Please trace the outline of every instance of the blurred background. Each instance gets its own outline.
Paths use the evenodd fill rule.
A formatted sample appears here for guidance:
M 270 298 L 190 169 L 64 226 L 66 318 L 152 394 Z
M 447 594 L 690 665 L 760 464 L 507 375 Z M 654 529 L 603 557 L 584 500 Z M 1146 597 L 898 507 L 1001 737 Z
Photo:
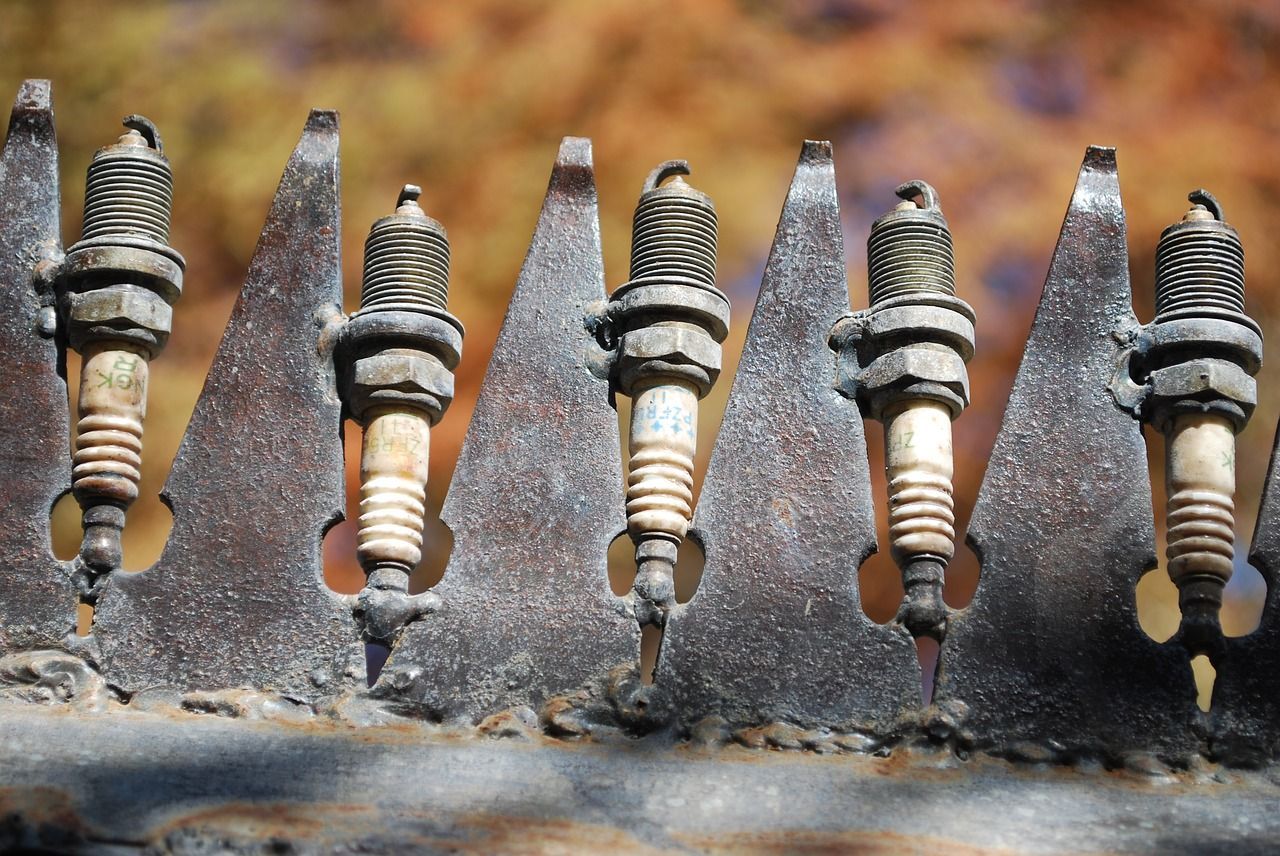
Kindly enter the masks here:
M 468 330 L 455 405 L 433 434 L 428 555 L 413 582 L 420 589 L 440 578 L 451 541 L 437 517 L 494 341 L 535 221 L 559 139 L 570 134 L 593 138 L 609 287 L 626 280 L 631 212 L 646 172 L 669 157 L 691 160 L 694 184 L 714 196 L 720 215 L 720 281 L 736 312 L 723 379 L 703 410 L 699 480 L 706 466 L 786 189 L 803 138 L 834 141 L 854 308 L 865 306 L 865 242 L 871 221 L 894 204 L 895 185 L 918 176 L 936 185 L 954 234 L 961 295 L 977 309 L 979 353 L 970 366 L 973 405 L 956 424 L 957 506 L 962 526 L 972 509 L 1085 145 L 1117 145 L 1127 212 L 1136 312 L 1145 323 L 1153 315 L 1153 255 L 1159 232 L 1185 212 L 1187 191 L 1203 185 L 1216 194 L 1245 242 L 1249 275 L 1248 307 L 1273 343 L 1280 336 L 1280 5 L 1273 2 L 1078 2 L 842 0 L 699 0 L 606 0 L 353 3 L 334 0 L 97 3 L 86 0 L 8 0 L 0 6 L 0 81 L 13 93 L 25 76 L 52 78 L 63 168 L 64 232 L 68 245 L 78 236 L 86 166 L 95 149 L 116 139 L 125 113 L 143 112 L 160 126 L 177 181 L 172 240 L 189 265 L 169 347 L 152 369 L 144 481 L 125 536 L 126 566 L 141 571 L 158 557 L 171 521 L 158 496 L 244 274 L 278 179 L 311 106 L 341 110 L 346 309 L 357 307 L 363 239 L 372 220 L 390 212 L 403 182 L 424 185 L 424 208 L 448 227 L 454 249 L 451 306 Z M 1280 359 L 1273 358 L 1260 374 L 1261 404 L 1239 443 L 1238 569 L 1230 587 L 1224 625 L 1235 636 L 1256 626 L 1266 585 L 1244 560 L 1280 407 Z M 1159 640 L 1177 627 L 1176 592 L 1161 569 L 1136 588 L 1144 629 Z M 860 570 L 865 609 L 880 622 L 892 617 L 902 591 L 888 555 L 874 557 Z M 351 523 L 325 538 L 326 579 L 339 592 L 360 589 Z M 979 580 L 973 554 L 963 548 L 948 576 L 948 600 L 966 604 Z M 77 509 L 68 497 L 55 512 L 55 549 L 69 558 L 79 541 Z M 868 425 L 882 544 L 885 531 L 880 427 Z M 1163 515 L 1162 440 L 1148 431 L 1156 514 Z M 359 433 L 347 425 L 349 507 L 354 512 Z M 614 588 L 625 592 L 628 548 L 612 549 Z M 697 586 L 697 557 L 692 550 L 679 580 L 684 598 Z

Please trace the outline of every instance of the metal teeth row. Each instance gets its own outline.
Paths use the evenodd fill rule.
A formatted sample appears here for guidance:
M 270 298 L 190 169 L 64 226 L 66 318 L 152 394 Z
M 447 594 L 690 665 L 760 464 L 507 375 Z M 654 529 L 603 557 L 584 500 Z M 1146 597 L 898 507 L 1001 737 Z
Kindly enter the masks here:
M 954 260 L 952 238 L 948 228 L 939 218 L 922 210 L 913 208 L 894 212 L 873 224 L 868 243 L 868 267 L 870 303 L 874 305 L 900 295 L 923 291 L 955 294 Z
M 1244 314 L 1244 260 L 1242 244 L 1237 234 L 1217 221 L 1203 221 L 1205 227 L 1197 228 L 1201 222 L 1189 221 L 1172 228 L 1161 237 L 1156 251 L 1156 317 L 1183 310 L 1217 310 Z
M 112 146 L 96 155 L 88 170 L 83 229 L 83 240 L 120 236 L 141 236 L 162 244 L 168 244 L 172 201 L 172 174 L 167 162 L 144 144 Z
M 634 214 L 630 277 L 631 281 L 676 279 L 689 281 L 709 289 L 715 287 L 718 226 L 716 213 L 708 203 L 694 196 L 670 192 L 684 188 L 684 182 L 678 177 L 667 185 L 641 197 Z
M 450 248 L 447 239 L 440 229 L 418 209 L 418 216 L 402 213 L 408 206 L 402 203 L 395 216 L 384 218 L 373 225 L 366 242 L 365 249 L 361 309 L 382 308 L 445 310 L 447 304 L 450 268 Z

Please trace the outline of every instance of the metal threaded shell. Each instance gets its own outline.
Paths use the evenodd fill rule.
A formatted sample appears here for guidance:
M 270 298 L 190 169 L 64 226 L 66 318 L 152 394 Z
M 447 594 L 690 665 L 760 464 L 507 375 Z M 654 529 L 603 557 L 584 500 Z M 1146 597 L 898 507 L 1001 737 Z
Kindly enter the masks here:
M 1160 237 L 1156 253 L 1156 320 L 1162 320 L 1175 313 L 1188 315 L 1225 313 L 1244 314 L 1244 261 L 1242 244 L 1236 230 L 1224 221 L 1221 206 L 1206 190 L 1195 190 L 1188 197 L 1193 205 L 1180 222 L 1167 227 Z
M 82 240 L 122 237 L 140 237 L 164 245 L 168 245 L 172 199 L 172 175 L 168 160 L 164 157 L 154 126 L 142 116 L 129 116 L 123 123 L 131 129 L 114 144 L 100 149 L 93 158 L 87 174 Z
M 422 188 L 406 184 L 398 197 L 396 213 L 374 223 L 366 240 L 361 301 L 361 310 L 445 310 L 447 306 L 450 262 L 450 247 L 443 226 L 425 214 L 417 202 Z
M 670 161 L 659 166 L 648 177 L 635 211 L 633 222 L 630 280 L 633 284 L 645 281 L 677 281 L 715 290 L 718 222 L 714 206 L 709 197 L 687 184 L 680 176 L 691 173 L 685 161 Z M 665 185 L 661 182 L 674 175 L 674 179 Z
M 868 269 L 870 302 L 873 306 L 898 296 L 924 291 L 955 295 L 954 257 L 951 233 L 939 207 L 936 192 L 925 182 L 917 180 L 900 185 L 894 192 L 905 201 L 873 223 L 868 241 Z M 914 201 L 918 196 L 922 199 L 919 205 Z

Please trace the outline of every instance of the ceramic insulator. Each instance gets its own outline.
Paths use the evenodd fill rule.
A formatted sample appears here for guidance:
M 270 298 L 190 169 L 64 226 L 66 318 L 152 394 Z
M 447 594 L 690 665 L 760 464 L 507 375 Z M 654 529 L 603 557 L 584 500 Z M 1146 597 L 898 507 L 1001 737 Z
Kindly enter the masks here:
M 148 362 L 141 353 L 105 343 L 86 345 L 81 372 L 77 430 L 73 460 L 73 491 L 83 506 L 105 501 L 126 507 L 137 498 L 140 479 L 143 423 L 145 417 Z
M 1166 516 L 1168 573 L 1176 584 L 1193 577 L 1215 577 L 1224 583 L 1231 577 L 1234 554 L 1234 536 L 1235 436 L 1231 424 L 1223 417 L 1205 414 L 1187 414 L 1176 417 L 1170 430 L 1166 450 L 1166 470 L 1168 503 Z
M 692 516 L 693 458 L 696 448 L 698 397 L 692 384 L 670 381 L 643 388 L 634 394 L 629 438 L 630 472 L 627 495 L 628 528 L 633 538 L 660 536 L 677 544 L 685 537 Z
M 938 558 L 945 564 L 954 554 L 954 525 L 952 436 L 950 412 L 945 405 L 931 401 L 914 401 L 888 418 L 886 426 L 886 470 L 888 482 L 891 554 L 900 564 L 912 558 L 928 555 Z
M 381 407 L 370 410 L 363 438 L 361 465 L 360 515 L 358 520 L 357 555 L 366 572 L 385 565 L 395 565 L 409 574 L 421 559 L 429 452 L 429 421 L 413 411 L 392 407 Z

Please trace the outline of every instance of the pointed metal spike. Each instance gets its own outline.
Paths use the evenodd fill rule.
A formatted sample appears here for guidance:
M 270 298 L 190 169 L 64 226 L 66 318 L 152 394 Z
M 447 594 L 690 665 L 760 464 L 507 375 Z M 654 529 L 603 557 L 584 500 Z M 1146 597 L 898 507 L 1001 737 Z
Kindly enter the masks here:
M 694 521 L 695 536 L 705 545 L 706 565 L 698 593 L 670 616 L 656 686 L 669 694 L 674 714 L 687 726 L 706 716 L 722 716 L 733 728 L 781 721 L 800 726 L 828 725 L 852 731 L 883 731 L 905 711 L 919 706 L 920 682 L 914 644 L 905 630 L 878 626 L 861 611 L 857 567 L 875 548 L 874 515 L 862 419 L 856 405 L 835 391 L 836 357 L 827 341 L 834 324 L 849 308 L 842 235 L 830 143 L 805 143 L 780 221 Z
M 363 673 L 363 659 L 350 609 L 323 585 L 321 562 L 321 535 L 341 514 L 343 485 L 340 408 L 330 353 L 340 315 L 341 292 L 338 169 L 338 124 L 336 112 L 313 111 L 285 171 L 241 291 L 164 491 L 175 516 L 169 541 L 157 565 L 139 575 L 115 574 L 99 603 L 95 624 L 110 682 L 129 689 L 164 685 L 187 689 L 259 686 L 305 700 L 338 691 L 343 680 Z
M 617 416 L 609 403 L 609 384 L 591 371 L 600 353 L 586 319 L 603 304 L 604 282 L 595 184 L 589 140 L 567 138 L 560 149 L 542 211 L 487 372 L 442 515 L 454 533 L 455 545 L 443 580 L 434 590 L 444 601 L 440 612 L 410 626 L 389 660 L 374 691 L 422 708 L 431 717 L 472 720 L 512 707 L 544 708 L 544 716 L 574 718 L 574 704 L 556 700 L 607 679 L 611 670 L 634 666 L 638 653 L 638 630 L 623 601 L 611 594 L 606 577 L 606 550 L 624 525 Z
M 0 575 L 0 652 L 58 645 L 75 629 L 77 592 L 50 549 L 50 512 L 55 501 L 70 488 L 68 389 L 60 369 L 61 358 L 53 334 L 56 325 L 51 274 L 61 256 L 58 163 L 49 81 L 29 79 L 22 84 L 14 103 L 0 165 L 0 352 L 4 353 L 11 391 L 0 398 L 0 471 L 22 477 L 7 481 L 0 504 L 0 553 L 5 559 Z
M 1227 639 L 1225 653 L 1215 665 L 1216 670 L 1211 709 L 1210 749 L 1213 757 L 1231 765 L 1260 766 L 1276 758 L 1280 751 L 1280 582 L 1280 433 L 1278 429 L 1249 554 L 1250 562 L 1263 576 L 1268 591 L 1259 628 L 1247 636 Z
M 1051 264 L 1030 336 L 969 528 L 969 541 L 981 559 L 981 578 L 973 605 L 952 620 L 943 647 L 935 697 L 936 721 L 958 731 L 960 742 L 1006 755 L 1120 757 L 1123 750 L 1186 758 L 1197 746 L 1195 691 L 1185 652 L 1145 636 L 1137 621 L 1135 587 L 1143 571 L 1155 565 L 1154 530 L 1146 453 L 1140 423 L 1118 406 L 1112 392 L 1126 337 L 1138 328 L 1131 306 L 1125 223 L 1113 150 L 1094 147 L 1087 151 Z

